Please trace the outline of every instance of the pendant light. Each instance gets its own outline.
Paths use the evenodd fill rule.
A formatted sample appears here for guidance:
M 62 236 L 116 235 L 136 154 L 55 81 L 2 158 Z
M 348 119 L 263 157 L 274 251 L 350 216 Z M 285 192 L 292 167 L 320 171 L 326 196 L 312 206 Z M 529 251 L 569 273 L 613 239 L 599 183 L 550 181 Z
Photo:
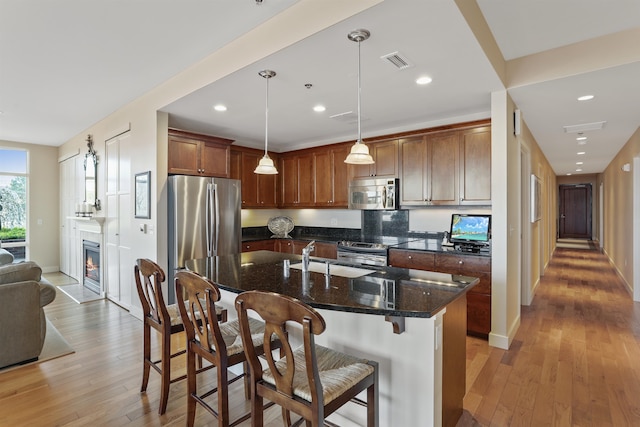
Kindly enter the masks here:
M 278 174 L 277 170 L 272 159 L 268 156 L 268 110 L 269 88 L 269 79 L 275 76 L 277 72 L 270 70 L 264 70 L 259 72 L 260 76 L 266 79 L 266 96 L 265 119 L 265 151 L 264 156 L 260 159 L 259 163 L 255 169 L 253 173 L 260 174 L 270 174 L 268 175 Z
M 357 75 L 358 85 L 358 115 L 357 119 L 358 123 L 358 137 L 356 143 L 351 148 L 350 153 L 347 157 L 344 162 L 350 164 L 373 164 L 374 160 L 370 154 L 368 146 L 362 142 L 361 135 L 361 88 L 360 43 L 366 40 L 370 37 L 370 32 L 365 29 L 358 29 L 348 33 L 348 39 L 358 43 L 358 71 Z

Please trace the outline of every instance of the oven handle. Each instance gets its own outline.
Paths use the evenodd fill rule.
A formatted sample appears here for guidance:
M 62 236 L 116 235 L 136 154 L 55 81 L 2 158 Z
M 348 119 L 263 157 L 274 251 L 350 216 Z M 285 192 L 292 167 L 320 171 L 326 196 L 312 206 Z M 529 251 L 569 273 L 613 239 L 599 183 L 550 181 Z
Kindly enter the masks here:
M 387 252 L 387 249 L 359 247 L 357 248 L 346 246 L 338 245 L 337 249 L 339 253 L 340 252 L 360 254 L 378 254 L 381 256 L 386 256 Z

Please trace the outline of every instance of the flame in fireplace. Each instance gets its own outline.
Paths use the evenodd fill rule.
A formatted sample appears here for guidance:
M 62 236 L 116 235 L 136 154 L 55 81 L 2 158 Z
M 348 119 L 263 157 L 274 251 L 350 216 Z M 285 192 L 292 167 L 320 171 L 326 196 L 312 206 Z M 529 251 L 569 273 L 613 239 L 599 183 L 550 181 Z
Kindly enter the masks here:
M 99 281 L 99 268 L 100 268 L 99 264 L 95 264 L 91 255 L 88 255 L 87 258 L 85 268 L 85 273 L 86 277 L 96 281 Z

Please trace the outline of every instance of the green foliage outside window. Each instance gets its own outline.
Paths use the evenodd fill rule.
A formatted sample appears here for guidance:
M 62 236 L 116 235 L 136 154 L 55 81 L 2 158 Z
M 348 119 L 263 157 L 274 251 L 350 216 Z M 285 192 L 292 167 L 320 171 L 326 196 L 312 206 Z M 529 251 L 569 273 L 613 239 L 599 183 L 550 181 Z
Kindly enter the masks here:
M 25 228 L 18 227 L 9 229 L 3 227 L 0 231 L 0 241 L 15 240 L 24 240 L 26 237 L 26 232 Z
M 7 186 L 0 187 L 0 204 L 3 208 L 0 211 L 0 225 L 2 230 L 22 227 L 24 239 L 24 228 L 26 225 L 26 177 L 22 176 L 15 176 Z

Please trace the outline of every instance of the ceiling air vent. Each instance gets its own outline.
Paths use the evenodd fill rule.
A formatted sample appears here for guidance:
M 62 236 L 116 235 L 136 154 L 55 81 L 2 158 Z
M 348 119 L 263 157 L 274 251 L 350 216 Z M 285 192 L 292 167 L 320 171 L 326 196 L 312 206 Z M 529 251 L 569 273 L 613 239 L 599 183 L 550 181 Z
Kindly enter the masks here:
M 357 112 L 349 111 L 341 113 L 340 113 L 329 116 L 330 118 L 343 123 L 347 123 L 352 124 L 357 122 L 358 117 Z M 361 116 L 361 121 L 366 121 L 369 119 L 365 116 Z
M 563 126 L 565 133 L 577 133 L 586 131 L 601 130 L 607 122 L 605 121 L 600 121 L 598 122 L 588 123 L 575 125 L 571 125 Z
M 379 57 L 384 61 L 385 61 L 396 67 L 397 69 L 402 70 L 413 66 L 413 64 L 403 55 L 399 52 L 396 51 Z

